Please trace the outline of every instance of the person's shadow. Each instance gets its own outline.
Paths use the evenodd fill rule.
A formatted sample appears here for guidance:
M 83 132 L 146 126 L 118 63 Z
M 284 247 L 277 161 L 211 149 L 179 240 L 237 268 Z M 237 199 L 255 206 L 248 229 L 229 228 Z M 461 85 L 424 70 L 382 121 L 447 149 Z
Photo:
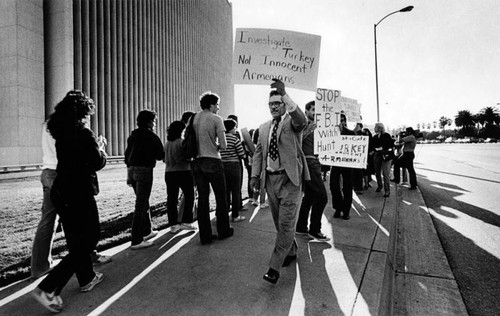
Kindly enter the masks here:
M 303 315 L 344 315 L 340 307 L 335 293 L 331 283 L 331 277 L 327 270 L 328 265 L 325 259 L 325 251 L 332 248 L 329 243 L 322 242 L 318 242 L 304 238 L 296 238 L 299 245 L 297 272 L 297 277 L 300 281 L 302 293 L 304 300 Z M 292 306 L 291 314 L 295 314 Z M 330 270 L 330 274 L 335 272 Z

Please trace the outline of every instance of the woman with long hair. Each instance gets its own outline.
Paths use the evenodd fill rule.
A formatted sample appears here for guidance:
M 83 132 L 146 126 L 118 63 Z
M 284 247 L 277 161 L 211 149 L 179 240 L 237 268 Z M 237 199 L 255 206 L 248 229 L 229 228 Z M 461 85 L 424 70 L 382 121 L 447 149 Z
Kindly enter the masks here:
M 45 307 L 53 312 L 61 312 L 63 303 L 59 293 L 75 273 L 82 292 L 90 291 L 103 280 L 103 273 L 93 271 L 92 253 L 96 246 L 99 239 L 100 228 L 98 210 L 94 196 L 98 194 L 99 190 L 96 172 L 104 167 L 106 163 L 106 154 L 104 150 L 106 143 L 105 139 L 101 136 L 97 139 L 92 131 L 88 128 L 90 116 L 95 112 L 94 102 L 84 92 L 73 90 L 68 92 L 62 101 L 57 104 L 55 111 L 50 117 L 47 124 L 48 131 L 55 140 L 57 159 L 57 175 L 54 181 L 51 192 L 51 199 L 60 218 L 67 243 L 68 253 L 61 261 L 48 275 L 33 292 L 33 296 Z

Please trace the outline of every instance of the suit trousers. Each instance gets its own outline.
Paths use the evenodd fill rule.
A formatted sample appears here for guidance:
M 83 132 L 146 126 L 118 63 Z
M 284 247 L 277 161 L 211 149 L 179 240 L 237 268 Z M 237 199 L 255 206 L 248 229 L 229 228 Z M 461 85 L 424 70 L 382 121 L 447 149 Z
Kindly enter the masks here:
M 286 174 L 280 174 L 278 175 L 267 175 L 265 185 L 268 196 L 270 208 L 277 233 L 275 242 L 275 246 L 270 259 L 269 266 L 273 269 L 279 272 L 286 256 L 297 255 L 297 245 L 295 238 L 296 226 L 300 203 L 302 197 L 301 190 L 302 185 L 296 186 L 292 183 Z
M 321 231 L 321 220 L 324 209 L 328 202 L 327 193 L 322 178 L 321 164 L 318 159 L 307 158 L 307 163 L 312 180 L 304 182 L 304 197 L 303 197 L 299 213 L 297 225 L 297 230 L 304 232 L 308 230 L 308 226 L 309 212 L 310 214 L 310 222 L 309 231 L 312 233 L 317 233 Z

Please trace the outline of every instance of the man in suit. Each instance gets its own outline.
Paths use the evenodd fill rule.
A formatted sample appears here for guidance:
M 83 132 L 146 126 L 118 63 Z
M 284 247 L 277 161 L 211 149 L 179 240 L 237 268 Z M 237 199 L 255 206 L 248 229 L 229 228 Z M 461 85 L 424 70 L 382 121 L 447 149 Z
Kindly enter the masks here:
M 251 181 L 250 185 L 256 193 L 264 187 L 267 192 L 272 216 L 277 232 L 275 246 L 269 264 L 270 268 L 264 276 L 265 280 L 274 284 L 278 281 L 280 268 L 288 265 L 297 258 L 297 244 L 295 240 L 296 223 L 302 195 L 302 180 L 310 180 L 309 172 L 301 144 L 302 140 L 302 132 L 307 124 L 307 119 L 304 113 L 286 93 L 284 83 L 274 78 L 271 87 L 276 90 L 270 91 L 269 107 L 273 120 L 267 121 L 259 127 L 260 135 L 253 159 Z

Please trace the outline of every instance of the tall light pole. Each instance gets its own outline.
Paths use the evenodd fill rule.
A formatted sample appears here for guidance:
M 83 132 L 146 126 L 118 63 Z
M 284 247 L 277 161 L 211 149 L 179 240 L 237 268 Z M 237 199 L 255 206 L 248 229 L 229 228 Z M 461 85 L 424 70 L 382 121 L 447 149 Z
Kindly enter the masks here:
M 389 16 L 396 13 L 401 12 L 407 12 L 411 11 L 414 7 L 412 6 L 408 6 L 404 8 L 393 12 L 388 14 L 381 19 L 378 23 L 374 24 L 374 34 L 375 54 L 375 64 L 376 84 L 376 91 L 377 111 L 377 122 L 381 121 L 380 120 L 379 111 L 379 102 L 378 81 L 378 76 L 377 55 L 377 48 L 376 31 L 376 27 L 385 19 Z

